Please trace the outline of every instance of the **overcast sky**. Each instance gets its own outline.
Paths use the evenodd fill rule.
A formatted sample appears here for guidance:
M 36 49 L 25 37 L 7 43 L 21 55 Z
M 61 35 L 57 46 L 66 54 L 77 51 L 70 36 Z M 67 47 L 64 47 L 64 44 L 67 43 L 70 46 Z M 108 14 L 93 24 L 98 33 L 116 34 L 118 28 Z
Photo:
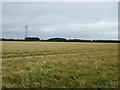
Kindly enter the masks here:
M 55 2 L 49 2 L 45 3 L 41 2 L 37 3 L 38 2 L 17 2 L 8 2 L 2 4 L 2 12 L 3 18 L 2 16 L 3 21 L 2 26 L 3 24 L 3 29 L 2 27 L 3 32 L 2 34 L 4 38 L 24 38 L 24 25 L 28 24 L 28 28 L 29 36 L 37 36 L 41 39 L 47 39 L 53 37 L 73 38 L 86 39 L 118 39 L 118 3 L 112 2 L 75 2 L 77 3 L 69 2 L 59 2 L 53 3 Z

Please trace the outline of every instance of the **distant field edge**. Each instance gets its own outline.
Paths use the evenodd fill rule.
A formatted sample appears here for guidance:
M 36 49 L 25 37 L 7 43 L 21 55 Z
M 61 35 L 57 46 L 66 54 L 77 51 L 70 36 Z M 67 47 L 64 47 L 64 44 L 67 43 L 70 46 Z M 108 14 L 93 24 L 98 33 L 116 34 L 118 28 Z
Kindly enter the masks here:
M 120 43 L 120 41 L 113 41 L 111 42 L 111 41 L 110 42 L 109 41 L 107 42 L 105 41 L 105 42 L 104 41 L 81 41 L 77 43 Z M 62 42 L 62 41 L 9 41 L 9 42 Z M 1 41 L 1 42 L 8 42 L 8 41 Z M 66 42 L 72 42 L 72 41 L 66 41 Z M 74 41 L 74 42 L 77 42 L 77 41 Z M 63 42 L 65 42 L 63 41 Z

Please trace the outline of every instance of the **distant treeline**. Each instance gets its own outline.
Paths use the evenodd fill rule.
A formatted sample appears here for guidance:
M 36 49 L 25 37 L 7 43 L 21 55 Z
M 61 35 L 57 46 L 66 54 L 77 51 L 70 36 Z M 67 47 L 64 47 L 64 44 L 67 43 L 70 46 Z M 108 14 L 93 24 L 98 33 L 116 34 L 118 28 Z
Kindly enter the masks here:
M 4 38 L 0 39 L 0 41 L 40 41 L 53 42 L 98 42 L 111 43 L 120 43 L 120 41 L 116 40 L 86 40 L 76 39 L 72 39 L 58 38 L 52 38 L 45 40 L 40 40 L 37 36 L 36 38 L 34 37 L 28 37 L 24 39 L 6 39 Z

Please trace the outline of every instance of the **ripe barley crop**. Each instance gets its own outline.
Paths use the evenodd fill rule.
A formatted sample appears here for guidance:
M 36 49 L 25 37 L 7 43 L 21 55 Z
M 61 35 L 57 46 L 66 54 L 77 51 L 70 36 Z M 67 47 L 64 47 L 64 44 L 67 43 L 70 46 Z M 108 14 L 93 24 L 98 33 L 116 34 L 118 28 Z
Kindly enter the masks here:
M 80 88 L 114 88 L 118 87 L 118 44 L 114 43 L 84 43 L 76 42 L 78 43 L 72 42 L 10 42 L 4 41 L 2 45 L 3 45 L 2 52 L 2 63 L 3 73 L 2 71 L 3 77 L 3 81 L 2 86 L 6 88 L 46 88 L 44 87 L 51 88 L 63 88 L 61 87 L 68 88 L 75 88 L 73 87 Z

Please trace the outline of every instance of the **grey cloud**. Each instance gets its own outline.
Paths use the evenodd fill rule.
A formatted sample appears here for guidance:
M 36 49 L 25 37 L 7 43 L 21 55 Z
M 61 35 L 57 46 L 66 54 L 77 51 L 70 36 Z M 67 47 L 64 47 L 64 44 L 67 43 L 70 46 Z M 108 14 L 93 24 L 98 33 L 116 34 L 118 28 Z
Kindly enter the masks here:
M 3 37 L 8 37 L 19 38 L 24 38 L 24 25 L 28 24 L 29 34 L 31 36 L 37 36 L 44 39 L 44 38 L 55 37 L 77 38 L 96 39 L 117 39 L 118 37 L 118 30 L 117 28 L 118 24 L 117 19 L 118 21 L 118 8 L 117 3 L 109 3 L 105 2 L 101 3 L 90 2 L 86 3 L 81 3 L 83 2 L 77 3 L 70 2 L 62 3 L 35 3 L 31 2 L 33 3 L 3 3 Z

